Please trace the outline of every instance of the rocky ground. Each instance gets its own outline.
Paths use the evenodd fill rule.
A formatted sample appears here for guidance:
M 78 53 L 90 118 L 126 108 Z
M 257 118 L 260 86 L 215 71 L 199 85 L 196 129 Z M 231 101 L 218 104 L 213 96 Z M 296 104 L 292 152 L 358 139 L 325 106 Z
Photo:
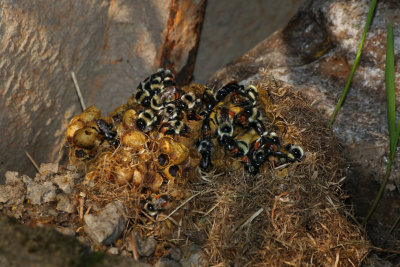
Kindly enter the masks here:
M 123 243 L 121 237 L 127 224 L 127 215 L 121 203 L 116 200 L 101 208 L 92 203 L 86 203 L 85 194 L 76 188 L 83 182 L 83 175 L 78 173 L 75 168 L 59 168 L 59 164 L 42 164 L 39 173 L 33 179 L 25 175 L 20 175 L 16 172 L 7 172 L 5 185 L 0 186 L 0 207 L 2 215 L 0 222 L 2 227 L 1 236 L 3 252 L 8 253 L 0 253 L 0 262 L 8 266 L 20 266 L 29 262 L 34 266 L 42 266 L 43 263 L 48 264 L 43 266 L 149 266 L 147 264 L 132 260 L 132 258 L 144 258 L 153 256 L 156 251 L 157 243 L 153 236 L 141 237 L 137 234 L 133 238 L 127 238 L 127 242 Z M 171 248 L 168 254 L 158 260 L 154 266 L 202 266 L 204 255 L 200 247 L 193 244 L 182 248 Z M 107 255 L 121 255 L 126 257 L 112 257 Z M 135 247 L 131 247 L 134 241 Z

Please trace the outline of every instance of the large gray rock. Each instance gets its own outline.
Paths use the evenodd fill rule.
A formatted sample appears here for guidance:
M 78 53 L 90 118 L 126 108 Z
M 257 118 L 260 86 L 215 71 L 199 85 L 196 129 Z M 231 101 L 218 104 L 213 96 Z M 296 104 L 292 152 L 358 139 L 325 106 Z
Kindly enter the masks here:
M 84 219 L 85 224 L 84 229 L 87 235 L 95 242 L 105 244 L 103 245 L 108 245 L 116 241 L 116 240 L 122 233 L 125 228 L 126 218 L 122 212 L 124 212 L 124 208 L 122 204 L 118 201 L 114 201 L 114 202 L 107 204 L 101 211 L 96 214 L 85 214 Z
M 287 0 L 283 1 L 269 0 L 258 1 L 224 0 L 208 1 L 206 9 L 197 57 L 195 65 L 194 76 L 195 82 L 204 83 L 219 69 L 249 50 L 275 31 L 285 25 L 296 12 L 299 7 L 305 0 Z

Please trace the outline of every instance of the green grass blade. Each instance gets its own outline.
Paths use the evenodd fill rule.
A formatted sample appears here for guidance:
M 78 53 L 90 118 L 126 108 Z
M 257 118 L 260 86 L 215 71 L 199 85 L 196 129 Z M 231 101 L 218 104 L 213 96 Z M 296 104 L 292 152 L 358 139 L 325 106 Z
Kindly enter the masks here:
M 387 166 L 384 179 L 381 184 L 380 188 L 376 197 L 372 205 L 362 223 L 365 226 L 367 222 L 375 210 L 382 196 L 387 183 L 388 179 L 390 175 L 391 167 L 395 156 L 395 152 L 397 145 L 399 137 L 400 131 L 400 123 L 398 123 L 396 127 L 395 112 L 395 86 L 394 82 L 395 78 L 394 67 L 394 53 L 393 34 L 392 23 L 390 22 L 388 26 L 387 38 L 386 53 L 385 80 L 386 86 L 387 102 L 387 106 L 388 124 L 390 140 L 390 153 L 389 162 Z
M 385 177 L 382 183 L 375 199 L 367 214 L 367 215 L 362 222 L 361 225 L 365 226 L 369 219 L 372 215 L 376 208 L 382 196 L 388 180 L 390 173 L 391 168 L 393 161 L 394 155 L 393 153 L 393 157 L 390 157 L 389 162 L 386 169 L 385 176 Z
M 390 22 L 388 26 L 387 36 L 386 53 L 385 78 L 386 87 L 387 105 L 387 116 L 389 133 L 390 143 L 390 153 L 393 154 L 397 144 L 395 139 L 396 133 L 396 125 L 395 102 L 395 95 L 394 72 L 394 52 L 393 33 L 392 22 Z
M 369 9 L 369 11 L 365 25 L 362 37 L 353 66 L 346 84 L 343 92 L 337 104 L 333 113 L 330 118 L 328 125 L 328 128 L 331 128 L 334 121 L 344 101 L 347 94 L 354 75 L 358 62 L 360 58 L 362 49 L 367 32 L 373 17 L 374 10 L 376 5 L 377 0 L 372 0 Z

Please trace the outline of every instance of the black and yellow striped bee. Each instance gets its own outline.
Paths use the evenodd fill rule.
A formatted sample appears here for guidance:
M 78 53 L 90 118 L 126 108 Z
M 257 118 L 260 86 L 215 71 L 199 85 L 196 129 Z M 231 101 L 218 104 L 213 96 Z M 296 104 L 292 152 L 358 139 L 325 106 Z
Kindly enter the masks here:
M 147 132 L 151 130 L 157 123 L 158 118 L 157 117 L 152 109 L 147 109 L 140 112 L 138 118 L 136 122 L 137 128 L 142 131 Z
M 161 212 L 165 210 L 168 204 L 169 198 L 167 195 L 155 195 L 157 196 L 148 197 L 143 206 L 143 211 L 147 214 L 153 217 L 155 217 L 157 216 L 159 212 Z
M 190 130 L 188 126 L 184 123 L 182 121 L 176 120 L 170 120 L 172 121 L 165 122 L 161 125 L 160 129 L 160 133 L 161 132 L 168 135 L 176 135 L 189 136 Z

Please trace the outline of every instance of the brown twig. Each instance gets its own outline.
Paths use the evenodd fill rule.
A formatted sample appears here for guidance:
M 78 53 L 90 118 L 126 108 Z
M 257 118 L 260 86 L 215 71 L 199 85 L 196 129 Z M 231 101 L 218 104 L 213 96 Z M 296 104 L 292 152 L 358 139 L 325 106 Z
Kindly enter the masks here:
M 158 221 L 163 221 L 170 218 L 172 215 L 182 207 L 192 199 L 197 196 L 201 194 L 203 194 L 211 192 L 213 190 L 208 190 L 206 191 L 201 192 L 203 191 L 201 191 L 193 195 L 186 200 L 176 208 L 167 216 L 163 218 L 160 220 Z
M 26 150 L 25 153 L 25 154 L 31 162 L 39 174 L 41 174 L 40 170 L 38 166 L 34 160 L 31 156 Z
M 136 239 L 132 231 L 130 237 L 129 235 L 132 250 L 133 256 L 135 260 L 139 260 L 139 255 L 137 245 Z
M 275 197 L 275 198 L 273 206 L 271 213 L 271 221 L 275 229 L 279 234 L 280 232 L 280 230 L 276 224 L 274 220 L 274 215 L 277 203 L 278 200 L 282 197 L 289 194 L 289 192 L 284 192 L 282 193 Z
M 86 110 L 86 106 L 84 102 L 82 94 L 79 86 L 74 72 L 71 72 L 71 74 L 75 87 L 75 89 L 77 93 L 78 97 L 80 101 L 81 106 L 83 111 Z
M 83 219 L 84 203 L 84 199 L 86 196 L 87 195 L 83 192 L 81 192 L 79 198 L 79 217 L 81 221 Z

